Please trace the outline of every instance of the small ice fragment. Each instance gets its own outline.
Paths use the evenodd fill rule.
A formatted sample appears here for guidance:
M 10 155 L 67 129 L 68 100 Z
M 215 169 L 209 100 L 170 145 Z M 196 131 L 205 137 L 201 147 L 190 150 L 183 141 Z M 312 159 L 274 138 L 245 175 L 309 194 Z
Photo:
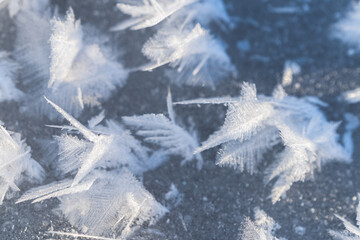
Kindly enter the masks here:
M 358 88 L 357 88 L 353 90 L 348 91 L 344 93 L 343 92 L 343 96 L 344 100 L 351 104 L 360 102 L 360 87 Z
M 293 75 L 297 75 L 298 74 L 301 72 L 301 68 L 296 62 L 290 61 L 286 61 L 284 67 L 283 75 L 282 80 L 282 84 L 283 86 L 287 86 L 291 84 L 293 79 Z

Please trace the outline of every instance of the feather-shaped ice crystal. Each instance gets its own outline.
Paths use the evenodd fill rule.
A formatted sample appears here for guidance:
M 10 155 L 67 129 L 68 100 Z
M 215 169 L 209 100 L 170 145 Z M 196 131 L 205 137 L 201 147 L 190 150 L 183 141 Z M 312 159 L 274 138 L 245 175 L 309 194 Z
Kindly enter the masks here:
M 328 122 L 326 118 L 317 105 L 327 106 L 318 99 L 306 97 L 298 98 L 287 95 L 280 85 L 275 89 L 272 97 L 257 96 L 255 85 L 244 82 L 240 98 L 232 98 L 199 99 L 181 102 L 176 104 L 225 104 L 228 108 L 224 124 L 221 128 L 210 136 L 195 152 L 200 152 L 222 144 L 218 157 L 217 164 L 235 167 L 241 170 L 245 169 L 251 173 L 255 172 L 258 163 L 262 160 L 262 154 L 281 142 L 285 148 L 278 156 L 276 161 L 267 168 L 265 178 L 266 183 L 276 178 L 271 197 L 274 204 L 289 189 L 294 182 L 303 181 L 313 176 L 315 170 L 320 168 L 320 166 L 332 160 L 351 162 L 351 154 L 338 141 L 339 137 L 337 133 L 338 123 Z
M 32 159 L 30 151 L 31 151 L 30 147 L 26 145 L 25 141 L 21 139 L 20 134 L 16 133 L 11 133 L 7 131 L 4 127 L 0 125 L 0 205 L 2 204 L 6 194 L 10 189 L 13 191 L 18 191 L 20 190 L 17 185 L 24 181 L 29 181 L 34 183 L 38 183 L 42 181 L 44 177 L 44 171 L 40 164 L 33 159 Z

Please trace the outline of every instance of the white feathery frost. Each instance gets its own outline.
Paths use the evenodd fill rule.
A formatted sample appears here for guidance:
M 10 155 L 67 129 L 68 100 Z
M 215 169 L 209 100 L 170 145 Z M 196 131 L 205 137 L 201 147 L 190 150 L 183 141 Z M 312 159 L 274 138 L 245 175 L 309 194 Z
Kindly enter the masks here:
M 20 134 L 7 131 L 4 127 L 0 125 L 0 205 L 2 204 L 6 194 L 9 190 L 16 191 L 21 191 L 17 185 L 25 181 L 28 181 L 34 183 L 39 183 L 43 180 L 44 176 L 44 171 L 40 164 L 34 160 L 31 156 L 31 150 L 29 146 L 28 147 L 23 139 L 22 141 Z
M 318 106 L 327 106 L 322 101 L 313 97 L 298 98 L 286 95 L 284 90 L 280 85 L 275 89 L 272 97 L 257 96 L 255 85 L 244 82 L 240 98 L 231 98 L 199 99 L 175 103 L 179 104 L 225 104 L 228 108 L 224 124 L 221 128 L 210 136 L 195 152 L 196 153 L 221 145 L 223 145 L 218 155 L 217 164 L 235 167 L 242 171 L 245 169 L 251 173 L 255 172 L 258 164 L 262 159 L 264 153 L 278 144 L 282 144 L 284 148 L 283 152 L 278 153 L 276 161 L 265 170 L 265 184 L 276 178 L 271 195 L 273 203 L 279 200 L 281 196 L 289 189 L 294 182 L 303 181 L 313 176 L 316 169 L 320 170 L 320 166 L 332 160 L 351 162 L 351 154 L 338 141 L 339 137 L 337 133 L 338 123 L 328 122 L 323 113 L 319 110 Z
M 253 221 L 249 218 L 247 218 L 243 224 L 242 229 L 242 234 L 239 235 L 239 239 L 244 240 L 285 240 L 285 238 L 278 238 L 274 236 L 275 232 L 279 229 L 280 229 L 280 225 L 277 223 L 262 210 L 258 208 L 254 208 L 254 221 Z
M 56 137 L 59 150 L 58 169 L 62 175 L 75 174 L 74 178 L 69 178 L 32 189 L 25 193 L 17 202 L 18 203 L 30 200 L 37 202 L 52 198 L 57 198 L 61 201 L 59 208 L 69 223 L 86 235 L 104 237 L 115 237 L 126 238 L 145 223 L 152 225 L 169 210 L 158 203 L 154 198 L 133 175 L 133 173 L 139 175 L 149 169 L 147 150 L 120 125 L 108 120 L 105 125 L 100 125 L 105 116 L 104 111 L 87 122 L 90 127 L 86 127 L 50 100 L 46 99 L 72 126 L 50 126 L 64 129 L 67 133 Z
M 72 180 L 66 180 L 33 189 L 24 194 L 17 202 L 35 199 L 33 202 L 42 201 L 46 199 L 56 197 L 60 200 L 60 204 L 59 208 L 70 224 L 78 229 L 82 232 L 98 238 L 115 236 L 117 238 L 123 239 L 131 234 L 145 223 L 152 225 L 168 211 L 167 209 L 157 202 L 154 198 L 128 170 L 124 169 L 119 171 L 95 171 L 92 176 L 89 176 L 76 186 L 72 186 Z
M 19 15 L 15 20 L 16 27 L 17 31 L 14 54 L 17 61 L 21 67 L 20 76 L 24 84 L 31 94 L 35 93 L 40 97 L 47 87 L 47 82 L 51 76 L 49 71 L 50 67 L 50 50 L 49 39 L 51 35 L 50 15 L 50 11 L 44 11 L 41 16 L 31 12 L 25 12 Z
M 166 28 L 170 26 L 177 27 L 181 30 L 189 26 L 199 23 L 200 25 L 209 28 L 211 23 L 215 23 L 223 29 L 223 30 L 232 29 L 235 25 L 232 19 L 228 14 L 225 6 L 222 0 L 198 0 L 193 3 L 188 5 L 170 16 L 165 25 L 164 28 Z
M 52 30 L 52 34 L 49 41 L 50 41 L 51 54 L 50 55 L 51 62 L 50 63 L 50 79 L 48 85 L 49 87 L 53 87 L 55 83 L 63 82 L 67 80 L 66 79 L 71 69 L 76 58 L 82 47 L 83 43 L 83 34 L 81 26 L 80 20 L 76 20 L 74 13 L 71 8 L 68 12 L 64 21 L 60 19 L 54 18 L 51 22 Z
M 8 58 L 8 54 L 5 52 L 0 52 L 0 102 L 7 101 L 12 101 L 12 100 L 16 101 L 20 100 L 23 95 L 23 94 L 20 90 L 16 88 L 15 81 L 17 76 L 17 72 L 19 68 L 19 65 L 10 59 Z
M 92 171 L 97 168 L 109 168 L 111 169 L 125 167 L 135 174 L 141 174 L 148 169 L 147 161 L 148 157 L 147 151 L 141 145 L 128 131 L 124 130 L 122 126 L 113 121 L 108 120 L 104 126 L 98 124 L 102 121 L 103 113 L 88 122 L 93 126 L 90 130 L 54 103 L 47 99 L 47 101 L 73 126 L 59 126 L 65 130 L 82 135 L 82 138 L 72 135 L 66 134 L 55 137 L 59 147 L 59 170 L 63 174 L 76 172 L 73 185 L 77 184 Z
M 234 69 L 230 59 L 226 52 L 223 44 L 212 36 L 198 24 L 193 28 L 187 28 L 181 31 L 175 28 L 167 28 L 159 30 L 157 34 L 146 42 L 142 51 L 145 56 L 150 59 L 150 63 L 140 68 L 145 71 L 150 71 L 161 66 L 168 64 L 177 70 L 177 75 L 174 74 L 172 81 L 179 85 L 183 84 L 214 87 L 220 80 L 234 72 Z
M 342 221 L 346 229 L 345 231 L 339 231 L 329 230 L 330 235 L 336 240 L 359 240 L 360 238 L 360 204 L 359 204 L 356 211 L 357 211 L 357 215 L 356 219 L 357 221 L 356 226 L 351 223 L 344 218 L 339 216 L 340 215 L 335 215 L 336 217 Z M 358 199 L 360 199 L 360 195 L 358 193 Z
M 233 23 L 227 12 L 223 2 L 220 0 L 144 0 L 142 1 L 137 1 L 137 4 L 127 4 L 126 2 L 117 4 L 118 9 L 124 13 L 131 16 L 131 18 L 119 23 L 110 29 L 113 31 L 118 31 L 126 29 L 137 30 L 154 26 L 166 20 L 167 24 L 174 25 L 181 24 L 181 30 L 184 26 L 199 23 L 205 26 L 209 26 L 211 22 L 215 22 L 225 29 L 233 26 Z
M 182 164 L 195 159 L 197 162 L 197 168 L 202 169 L 203 160 L 200 154 L 193 154 L 194 150 L 198 148 L 198 144 L 196 134 L 191 134 L 176 124 L 175 119 L 175 115 L 172 104 L 171 94 L 169 89 L 167 102 L 169 118 L 162 114 L 146 114 L 141 116 L 123 117 L 123 120 L 125 124 L 139 130 L 135 133 L 144 138 L 144 141 L 159 146 L 163 150 L 165 154 L 172 155 L 178 155 L 183 157 Z
M 123 30 L 129 28 L 132 30 L 137 30 L 154 26 L 161 22 L 167 18 L 187 5 L 197 1 L 198 0 L 143 0 L 141 1 L 137 1 L 137 4 L 118 3 L 117 6 L 119 10 L 126 14 L 131 16 L 131 18 L 120 23 L 111 28 L 112 31 L 118 31 Z
M 96 36 L 89 36 L 84 34 L 80 21 L 76 19 L 73 11 L 70 7 L 64 20 L 54 17 L 51 21 L 49 16 L 40 17 L 34 14 L 26 13 L 17 20 L 18 24 L 17 51 L 17 55 L 20 63 L 24 65 L 22 73 L 22 78 L 31 77 L 23 83 L 28 86 L 32 96 L 36 111 L 34 112 L 45 113 L 50 117 L 54 117 L 48 107 L 42 103 L 42 96 L 45 95 L 75 116 L 78 116 L 82 111 L 85 105 L 94 106 L 99 105 L 101 100 L 107 99 L 116 86 L 124 86 L 128 73 L 121 65 L 107 56 L 109 50 L 105 47 L 99 45 L 99 41 Z M 38 23 L 41 27 L 35 27 L 31 21 Z M 30 25 L 30 30 L 26 27 Z
M 177 0 L 173 1 L 165 0 L 144 0 L 129 4 L 125 2 L 117 5 L 120 10 L 125 13 L 133 17 L 115 26 L 110 30 L 116 31 L 128 28 L 135 30 L 154 26 L 163 21 L 165 22 L 158 28 L 157 33 L 145 43 L 142 50 L 143 54 L 152 62 L 143 66 L 136 68 L 144 71 L 150 71 L 161 66 L 169 64 L 172 68 L 176 68 L 176 74 L 170 72 L 169 78 L 178 85 L 187 84 L 185 85 L 205 86 L 214 88 L 219 81 L 236 73 L 235 69 L 230 59 L 225 50 L 224 44 L 214 37 L 206 30 L 202 26 L 208 27 L 212 21 L 224 28 L 233 26 L 233 22 L 227 13 L 224 5 L 221 0 Z

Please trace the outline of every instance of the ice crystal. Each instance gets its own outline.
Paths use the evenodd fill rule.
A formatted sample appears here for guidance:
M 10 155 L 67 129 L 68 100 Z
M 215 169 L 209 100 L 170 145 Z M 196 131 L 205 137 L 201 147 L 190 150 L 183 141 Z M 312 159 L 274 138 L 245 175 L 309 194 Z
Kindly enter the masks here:
M 141 116 L 123 117 L 124 123 L 139 130 L 135 134 L 144 137 L 144 141 L 160 146 L 164 150 L 165 154 L 171 154 L 183 156 L 182 164 L 196 158 L 198 170 L 202 168 L 203 160 L 200 154 L 193 154 L 193 151 L 198 147 L 198 143 L 196 139 L 196 135 L 192 135 L 175 123 L 175 114 L 173 109 L 170 90 L 168 94 L 167 102 L 169 118 L 162 114 L 146 114 Z
M 74 13 L 70 7 L 65 19 L 54 18 L 50 21 L 47 16 L 42 17 L 32 14 L 25 14 L 18 19 L 18 28 L 17 55 L 20 62 L 26 66 L 23 69 L 23 77 L 31 76 L 26 82 L 34 94 L 32 97 L 35 98 L 35 104 L 40 112 L 44 112 L 52 118 L 42 100 L 42 96 L 45 95 L 50 99 L 57 103 L 73 115 L 78 116 L 86 105 L 94 106 L 100 104 L 100 100 L 108 98 L 113 90 L 118 86 L 122 86 L 125 82 L 127 77 L 127 72 L 120 63 L 112 60 L 107 55 L 108 50 L 104 47 L 99 45 L 95 36 L 87 36 L 83 31 L 80 21 L 75 19 Z M 28 29 L 29 22 L 34 21 L 40 25 L 37 26 L 32 23 Z
M 154 26 L 167 18 L 171 15 L 179 10 L 185 6 L 194 2 L 198 0 L 142 0 L 135 4 L 118 3 L 117 6 L 121 11 L 128 15 L 133 17 L 112 27 L 111 31 L 116 31 L 123 30 L 129 28 L 133 30 L 137 30 Z
M 255 85 L 244 82 L 240 98 L 232 98 L 200 99 L 182 102 L 182 104 L 202 104 L 206 103 L 215 104 L 224 103 L 228 108 L 224 125 L 204 142 L 194 153 L 198 153 L 207 149 L 222 145 L 218 157 L 217 164 L 235 167 L 242 171 L 245 169 L 251 173 L 255 171 L 258 164 L 262 159 L 262 154 L 281 142 L 285 149 L 277 155 L 277 160 L 265 170 L 265 183 L 276 179 L 271 196 L 273 203 L 279 200 L 281 195 L 285 193 L 295 181 L 303 181 L 312 177 L 316 169 L 320 169 L 321 165 L 332 160 L 351 162 L 351 155 L 338 141 L 337 127 L 339 123 L 328 122 L 323 113 L 319 110 L 318 105 L 326 106 L 326 104 L 313 97 L 298 98 L 287 95 L 280 85 L 275 89 L 272 97 L 257 96 Z
M 274 236 L 276 230 L 280 229 L 280 225 L 278 224 L 262 210 L 258 208 L 254 208 L 254 221 L 252 221 L 248 218 L 246 219 L 244 224 L 243 225 L 243 232 L 240 236 L 240 240 L 286 240 L 283 238 L 278 238 Z
M 59 157 L 59 168 L 63 174 L 77 172 L 74 180 L 73 185 L 77 184 L 95 168 L 115 168 L 126 167 L 136 174 L 140 174 L 148 169 L 147 163 L 148 157 L 146 150 L 141 145 L 129 132 L 123 129 L 120 125 L 113 121 L 107 121 L 105 126 L 96 125 L 102 120 L 102 114 L 89 122 L 93 126 L 91 130 L 79 122 L 58 106 L 49 100 L 47 100 L 63 117 L 69 121 L 72 126 L 59 126 L 68 131 L 75 131 L 83 136 L 83 138 L 67 134 L 56 137 L 59 147 L 60 156 Z
M 293 75 L 296 75 L 300 73 L 301 72 L 301 68 L 296 62 L 290 61 L 286 61 L 284 65 L 284 68 L 282 80 L 282 84 L 283 86 L 287 86 L 291 84 L 293 79 Z
M 164 28 L 171 26 L 178 26 L 182 30 L 188 26 L 192 26 L 198 23 L 202 26 L 209 27 L 211 23 L 215 23 L 223 29 L 225 30 L 233 28 L 235 25 L 232 19 L 228 14 L 225 7 L 223 1 L 219 0 L 198 0 L 173 14 L 168 20 L 167 26 L 164 26 Z
M 44 177 L 44 173 L 43 169 L 31 156 L 31 150 L 29 146 L 27 146 L 24 140 L 21 140 L 20 134 L 8 132 L 4 127 L 0 125 L 0 194 L 0 205 L 2 204 L 6 194 L 9 190 L 16 191 L 21 191 L 17 185 L 24 181 L 29 181 L 33 183 L 38 183 L 42 181 Z
M 226 10 L 225 6 L 221 0 L 177 0 L 173 1 L 167 0 L 144 0 L 142 1 L 138 1 L 137 4 L 117 3 L 117 7 L 124 13 L 133 17 L 124 21 L 111 28 L 112 31 L 120 31 L 129 28 L 132 30 L 137 30 L 154 26 L 165 20 L 167 20 L 170 25 L 176 25 L 180 23 L 181 28 L 189 24 L 199 23 L 202 25 L 208 26 L 212 22 L 216 22 L 223 28 L 233 27 L 233 23 Z
M 343 93 L 342 96 L 345 101 L 351 104 L 357 103 L 360 102 L 360 88 L 355 88 L 357 89 L 350 90 Z
M 142 50 L 144 55 L 152 62 L 142 67 L 142 70 L 150 71 L 158 67 L 168 64 L 172 67 L 177 69 L 177 75 L 173 81 L 177 84 L 196 85 L 214 87 L 218 81 L 225 77 L 234 71 L 231 61 L 226 52 L 223 44 L 217 40 L 198 24 L 194 28 L 181 31 L 175 28 L 161 30 L 152 38 L 146 42 Z
M 114 236 L 123 238 L 129 236 L 145 222 L 151 225 L 167 212 L 167 209 L 157 202 L 152 195 L 145 190 L 141 183 L 137 181 L 131 172 L 139 174 L 149 169 L 147 162 L 148 158 L 147 152 L 131 134 L 113 121 L 106 121 L 106 125 L 100 125 L 105 116 L 103 112 L 88 121 L 89 128 L 83 125 L 57 105 L 46 99 L 64 118 L 70 122 L 71 126 L 51 126 L 63 129 L 69 133 L 55 137 L 59 147 L 59 159 L 58 170 L 63 174 L 75 174 L 73 179 L 69 178 L 32 189 L 27 192 L 17 201 L 18 203 L 29 200 L 37 202 L 56 197 L 60 200 L 60 210 L 73 226 L 90 236 L 109 237 Z M 77 137 L 78 133 L 83 137 Z
M 167 212 L 167 209 L 157 202 L 151 194 L 145 190 L 141 183 L 137 181 L 133 175 L 128 171 L 124 169 L 119 171 L 111 172 L 97 171 L 91 176 L 89 176 L 76 186 L 73 186 L 71 180 L 67 180 L 33 189 L 23 195 L 23 196 L 18 202 L 34 199 L 34 202 L 41 201 L 49 198 L 56 197 L 60 200 L 60 204 L 59 208 L 69 222 L 84 233 L 100 237 L 108 237 L 113 236 L 123 238 L 128 236 L 140 227 L 145 222 L 152 225 Z
M 330 230 L 329 232 L 333 237 L 334 239 L 339 240 L 359 240 L 360 238 L 360 203 L 357 208 L 357 216 L 356 220 L 357 220 L 356 226 L 351 223 L 344 218 L 339 216 L 340 215 L 335 215 L 336 217 L 342 221 L 346 229 L 346 230 L 341 232 L 337 231 Z M 359 200 L 360 196 L 358 193 L 358 198 Z
M 135 4 L 119 3 L 118 7 L 125 13 L 133 17 L 113 27 L 112 30 L 122 30 L 128 28 L 135 30 L 153 26 L 165 20 L 154 37 L 148 40 L 143 47 L 142 52 L 152 62 L 136 69 L 151 71 L 156 68 L 168 64 L 172 67 L 177 69 L 178 74 L 171 74 L 170 78 L 177 84 L 208 86 L 214 88 L 217 82 L 230 75 L 235 73 L 235 70 L 231 63 L 230 59 L 226 53 L 224 45 L 201 26 L 209 26 L 211 22 L 215 22 L 222 27 L 229 27 L 233 26 L 231 18 L 227 14 L 225 7 L 222 1 L 216 0 L 200 1 L 202 0 L 178 0 L 174 1 L 164 0 L 146 0 L 139 1 Z

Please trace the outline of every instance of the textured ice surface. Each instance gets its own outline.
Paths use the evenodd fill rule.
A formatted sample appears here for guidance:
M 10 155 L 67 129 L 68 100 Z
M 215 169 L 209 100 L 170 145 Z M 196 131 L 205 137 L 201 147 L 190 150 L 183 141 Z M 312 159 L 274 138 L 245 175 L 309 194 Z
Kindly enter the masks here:
M 334 214 L 339 214 L 355 224 L 356 195 L 360 181 L 359 168 L 359 151 L 355 146 L 354 161 L 351 165 L 332 163 L 325 166 L 320 174 L 315 174 L 316 181 L 295 184 L 282 200 L 274 205 L 267 199 L 270 187 L 264 186 L 260 175 L 234 172 L 234 169 L 220 168 L 215 165 L 216 150 L 204 153 L 204 167 L 200 172 L 191 164 L 180 167 L 180 159 L 175 157 L 159 168 L 144 175 L 143 181 L 146 188 L 161 202 L 173 183 L 184 196 L 182 201 L 154 226 L 140 230 L 132 239 L 237 239 L 239 228 L 245 217 L 253 216 L 252 209 L 258 206 L 282 226 L 276 234 L 289 239 L 329 239 L 328 229 L 343 231 L 344 227 Z M 282 81 L 284 62 L 290 59 L 301 65 L 301 73 L 293 78 L 292 84 L 286 87 L 288 94 L 299 96 L 314 95 L 327 102 L 331 108 L 325 111 L 329 120 L 345 122 L 345 114 L 350 113 L 359 117 L 360 108 L 358 104 L 346 105 L 338 103 L 337 98 L 344 92 L 360 87 L 359 74 L 360 58 L 358 54 L 348 55 L 349 46 L 329 37 L 329 30 L 349 9 L 350 0 L 340 1 L 289 1 L 286 5 L 281 1 L 246 1 L 226 0 L 230 15 L 238 18 L 238 26 L 228 33 L 222 33 L 224 41 L 228 46 L 228 52 L 239 73 L 237 78 L 224 80 L 215 91 L 205 88 L 199 88 L 171 86 L 174 101 L 222 96 L 234 97 L 239 95 L 241 83 L 245 81 L 256 83 L 259 93 L 269 95 L 274 87 Z M 162 112 L 166 113 L 165 102 L 169 81 L 161 68 L 152 73 L 138 72 L 130 74 L 127 84 L 116 90 L 114 95 L 103 103 L 107 117 L 120 122 L 122 116 L 128 116 Z M 59 204 L 56 199 L 32 205 L 29 201 L 15 205 L 13 200 L 6 200 L 0 209 L 0 239 L 44 239 L 61 237 L 46 235 L 47 231 L 56 230 L 70 233 L 73 228 L 53 209 Z M 54 0 L 51 4 L 58 4 L 62 15 L 71 6 L 84 24 L 94 25 L 103 34 L 108 34 L 119 50 L 123 48 L 122 57 L 127 67 L 136 67 L 146 62 L 140 51 L 145 41 L 154 34 L 151 30 L 129 31 L 122 35 L 118 33 L 108 33 L 108 29 L 129 16 L 119 14 L 113 1 L 81 1 L 77 0 L 61 1 Z M 11 102 L 0 104 L 1 119 L 9 130 L 20 132 L 32 150 L 33 157 L 43 163 L 40 147 L 42 140 L 49 141 L 58 131 L 43 126 L 54 122 L 43 118 L 36 120 L 19 111 L 21 105 Z M 203 108 L 176 106 L 177 115 L 187 127 L 196 124 L 199 134 L 199 138 L 202 142 L 223 123 L 226 109 L 221 106 Z M 14 50 L 15 26 L 6 15 L 7 10 L 0 10 L 0 48 L 8 52 Z M 252 44 L 249 52 L 237 51 L 236 43 L 245 38 Z M 289 7 L 308 10 L 289 13 L 271 13 L 272 8 Z M 98 109 L 86 109 L 79 121 L 85 122 L 99 113 Z M 298 226 L 306 227 L 304 236 L 297 235 L 293 229 Z M 354 130 L 355 145 L 360 144 L 359 131 Z M 265 155 L 265 165 L 274 159 L 273 153 Z M 22 184 L 21 190 L 30 189 L 34 185 Z M 56 180 L 50 173 L 46 183 Z M 340 125 L 340 132 L 345 131 L 345 125 Z M 21 82 L 19 88 L 26 91 Z

